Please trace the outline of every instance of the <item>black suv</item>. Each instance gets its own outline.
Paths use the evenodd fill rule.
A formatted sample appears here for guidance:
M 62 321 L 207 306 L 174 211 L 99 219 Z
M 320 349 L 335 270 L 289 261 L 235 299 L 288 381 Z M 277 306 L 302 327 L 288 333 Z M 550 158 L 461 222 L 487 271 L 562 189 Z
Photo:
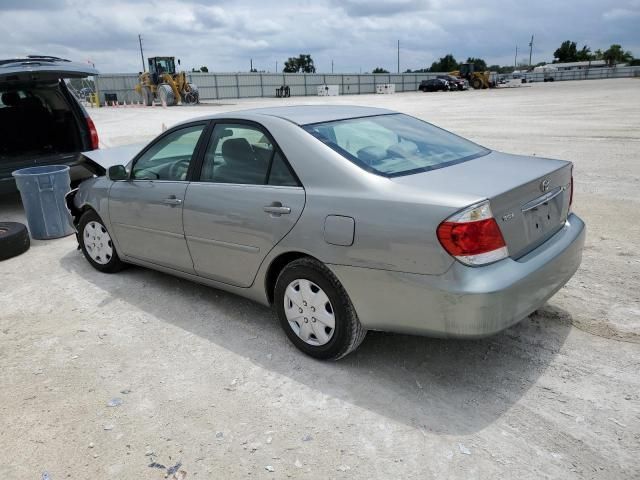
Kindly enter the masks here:
M 53 164 L 64 164 L 72 167 L 71 176 L 72 180 L 89 176 L 86 171 L 77 165 L 80 159 L 80 152 L 98 149 L 98 135 L 93 122 L 83 107 L 71 92 L 64 79 L 81 78 L 99 74 L 93 67 L 54 57 L 40 56 L 29 56 L 25 58 L 0 60 L 0 194 L 16 191 L 14 179 L 11 175 L 12 171 L 26 167 Z

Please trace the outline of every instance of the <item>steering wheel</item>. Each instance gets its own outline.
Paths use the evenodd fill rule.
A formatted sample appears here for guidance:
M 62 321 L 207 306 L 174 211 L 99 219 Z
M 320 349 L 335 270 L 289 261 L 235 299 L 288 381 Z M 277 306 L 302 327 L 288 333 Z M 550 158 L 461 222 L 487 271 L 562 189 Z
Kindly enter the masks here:
M 170 165 L 168 173 L 171 180 L 185 180 L 187 174 L 190 160 L 181 160 Z

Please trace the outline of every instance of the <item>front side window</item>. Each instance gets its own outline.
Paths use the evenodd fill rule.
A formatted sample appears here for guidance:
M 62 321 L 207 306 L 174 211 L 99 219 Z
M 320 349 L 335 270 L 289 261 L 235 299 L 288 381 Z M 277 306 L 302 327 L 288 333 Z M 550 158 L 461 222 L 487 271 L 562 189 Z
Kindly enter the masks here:
M 186 180 L 189 167 L 197 145 L 205 125 L 197 125 L 177 130 L 163 137 L 147 150 L 134 164 L 131 178 L 139 180 L 151 180 L 182 181 Z
M 304 126 L 305 130 L 328 145 L 346 158 L 367 170 L 385 176 L 396 176 L 416 173 L 446 166 L 487 154 L 489 150 L 428 123 L 403 114 L 388 114 L 315 124 Z
M 206 182 L 239 184 L 296 186 L 297 182 L 291 173 L 282 155 L 268 137 L 261 129 L 250 125 L 229 123 L 216 125 L 205 154 L 200 180 Z

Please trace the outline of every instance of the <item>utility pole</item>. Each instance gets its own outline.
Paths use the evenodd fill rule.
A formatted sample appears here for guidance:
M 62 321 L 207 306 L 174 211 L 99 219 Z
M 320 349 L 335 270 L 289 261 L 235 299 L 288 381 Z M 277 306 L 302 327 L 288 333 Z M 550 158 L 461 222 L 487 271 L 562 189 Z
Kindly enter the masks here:
M 139 44 L 142 61 L 142 70 L 143 74 L 146 70 L 142 44 L 142 38 L 140 34 L 138 36 L 139 40 Z
M 517 69 L 517 60 L 518 48 L 516 44 L 515 54 L 514 65 L 514 69 Z
M 331 72 L 333 75 L 334 71 L 334 62 L 332 58 L 331 63 Z
M 400 71 L 400 42 L 398 38 L 397 45 L 397 72 L 399 75 Z
M 532 34 L 531 40 L 529 44 L 530 49 L 529 62 L 529 67 L 531 67 L 532 59 L 532 53 L 533 41 L 534 37 Z
M 275 65 L 275 73 L 278 73 L 278 63 L 276 60 Z
M 250 72 L 253 72 L 253 66 L 252 59 L 250 59 Z

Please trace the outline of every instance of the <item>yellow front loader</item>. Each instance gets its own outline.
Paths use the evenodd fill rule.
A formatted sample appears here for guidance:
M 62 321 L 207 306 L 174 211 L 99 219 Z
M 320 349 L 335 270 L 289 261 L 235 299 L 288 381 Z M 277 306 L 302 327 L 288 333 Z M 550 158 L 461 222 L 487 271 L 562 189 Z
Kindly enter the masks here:
M 460 64 L 459 70 L 449 72 L 449 74 L 457 77 L 466 79 L 474 89 L 483 89 L 495 87 L 495 83 L 491 81 L 491 75 L 489 71 L 478 72 L 474 71 L 474 65 L 469 63 Z
M 176 72 L 175 67 L 175 57 L 152 57 L 148 59 L 149 71 L 140 73 L 139 82 L 135 87 L 136 92 L 141 95 L 144 105 L 151 106 L 154 100 L 158 100 L 159 102 L 168 106 L 178 105 L 178 103 L 187 104 L 192 104 L 199 103 L 199 95 L 197 86 L 188 82 L 184 71 Z

